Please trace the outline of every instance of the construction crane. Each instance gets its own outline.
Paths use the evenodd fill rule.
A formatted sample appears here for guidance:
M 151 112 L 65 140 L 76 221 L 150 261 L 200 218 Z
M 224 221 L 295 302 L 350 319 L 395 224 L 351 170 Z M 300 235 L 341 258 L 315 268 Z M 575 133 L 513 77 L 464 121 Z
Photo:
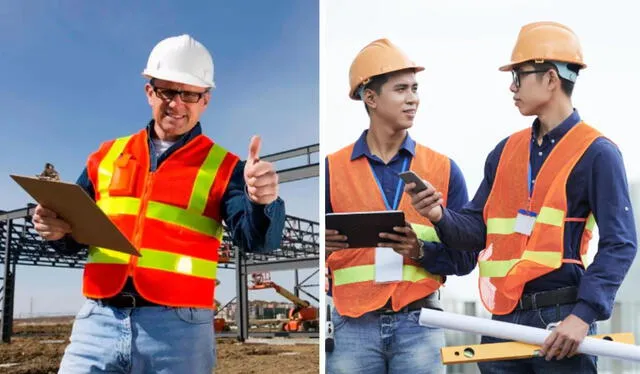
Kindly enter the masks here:
M 289 310 L 288 316 L 289 320 L 282 325 L 282 330 L 290 332 L 305 332 L 311 330 L 317 331 L 319 324 L 318 318 L 319 314 L 318 308 L 311 306 L 309 302 L 300 298 L 272 281 L 269 272 L 255 272 L 251 274 L 253 285 L 247 287 L 251 290 L 255 290 L 272 288 L 281 295 L 293 303 L 295 306 Z

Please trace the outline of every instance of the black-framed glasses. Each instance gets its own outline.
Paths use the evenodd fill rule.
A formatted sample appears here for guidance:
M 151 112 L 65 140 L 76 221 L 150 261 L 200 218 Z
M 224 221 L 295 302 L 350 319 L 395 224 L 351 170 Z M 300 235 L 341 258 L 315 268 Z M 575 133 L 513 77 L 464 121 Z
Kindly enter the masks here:
M 166 88 L 160 88 L 152 85 L 154 92 L 156 96 L 165 101 L 172 101 L 176 94 L 179 94 L 182 101 L 186 103 L 196 103 L 209 91 L 201 92 L 183 91 Z
M 520 88 L 521 80 L 521 76 L 530 74 L 539 73 L 545 73 L 550 70 L 548 69 L 535 69 L 537 70 L 523 71 L 512 70 L 512 78 L 513 82 L 517 88 Z

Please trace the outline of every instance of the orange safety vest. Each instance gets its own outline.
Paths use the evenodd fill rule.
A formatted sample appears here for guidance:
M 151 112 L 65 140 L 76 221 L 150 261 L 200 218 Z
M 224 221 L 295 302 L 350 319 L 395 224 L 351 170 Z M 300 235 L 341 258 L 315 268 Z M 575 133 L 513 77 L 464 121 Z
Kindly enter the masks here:
M 484 219 L 487 228 L 486 247 L 479 255 L 478 261 L 480 274 L 479 287 L 482 303 L 492 313 L 498 315 L 510 314 L 518 303 L 526 283 L 561 267 L 562 263 L 576 263 L 585 266 L 588 247 L 595 221 L 591 212 L 585 217 L 571 218 L 567 217 L 567 202 L 566 187 L 571 171 L 593 141 L 602 135 L 596 130 L 583 123 L 579 123 L 563 136 L 545 161 L 536 178 L 531 199 L 528 190 L 528 174 L 531 138 L 531 128 L 523 130 L 509 137 L 502 152 L 491 191 L 484 208 Z M 581 260 L 564 259 L 564 225 L 569 221 L 586 222 L 580 246 Z M 514 231 L 517 213 L 521 208 L 537 214 L 531 235 L 527 236 Z
M 219 248 L 223 235 L 220 207 L 222 198 L 239 158 L 202 135 L 197 136 L 171 155 L 153 172 L 149 172 L 150 158 L 146 129 L 136 134 L 103 143 L 99 149 L 89 157 L 87 164 L 88 175 L 94 187 L 96 203 L 141 253 L 141 258 L 105 248 L 90 247 L 84 273 L 83 294 L 91 298 L 106 298 L 117 294 L 123 287 L 128 276 L 132 276 L 137 291 L 147 300 L 166 306 L 215 308 L 214 294 Z
M 357 317 L 384 306 L 391 296 L 393 310 L 397 311 L 411 302 L 427 296 L 440 288 L 444 279 L 439 275 L 430 274 L 419 263 L 404 257 L 403 280 L 398 282 L 375 283 L 375 248 L 361 248 L 341 250 L 331 253 L 327 260 L 327 266 L 331 269 L 333 302 L 338 312 L 343 316 Z M 369 163 L 365 156 L 351 161 L 354 144 L 328 156 L 330 183 L 331 204 L 334 212 L 380 211 L 386 209 L 384 201 Z M 447 157 L 416 143 L 415 155 L 409 168 L 434 185 L 437 190 L 443 193 L 445 204 L 448 193 L 450 171 L 450 161 Z M 406 220 L 410 223 L 421 240 L 433 242 L 440 241 L 430 221 L 419 214 L 412 206 L 410 195 L 402 193 L 398 209 L 404 211 Z

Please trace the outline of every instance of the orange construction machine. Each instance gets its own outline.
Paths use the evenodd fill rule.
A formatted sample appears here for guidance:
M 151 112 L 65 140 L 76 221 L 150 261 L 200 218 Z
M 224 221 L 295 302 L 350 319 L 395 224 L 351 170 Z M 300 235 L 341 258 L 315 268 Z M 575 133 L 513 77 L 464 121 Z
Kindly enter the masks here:
M 214 324 L 214 331 L 217 332 L 225 332 L 230 331 L 230 326 L 229 326 L 224 318 L 220 318 L 214 317 L 213 326 Z M 218 300 L 213 300 L 215 301 L 216 311 L 220 311 L 220 304 Z M 220 285 L 220 280 L 216 279 L 216 286 Z
M 311 330 L 318 331 L 319 321 L 319 312 L 318 308 L 311 306 L 309 302 L 298 297 L 292 293 L 273 282 L 270 278 L 270 273 L 265 272 L 252 273 L 252 279 L 253 285 L 249 286 L 249 289 L 254 290 L 272 288 L 281 295 L 293 303 L 295 307 L 289 310 L 288 316 L 289 320 L 282 325 L 282 330 L 290 332 L 305 332 Z

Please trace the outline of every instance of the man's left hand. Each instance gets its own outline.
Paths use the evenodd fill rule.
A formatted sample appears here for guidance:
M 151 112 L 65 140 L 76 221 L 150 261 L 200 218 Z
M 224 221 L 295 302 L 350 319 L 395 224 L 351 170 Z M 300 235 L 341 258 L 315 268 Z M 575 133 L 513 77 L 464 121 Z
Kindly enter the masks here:
M 273 164 L 259 159 L 259 154 L 261 146 L 261 140 L 259 136 L 254 136 L 251 140 L 249 148 L 249 153 L 244 170 L 244 177 L 249 198 L 253 202 L 259 204 L 266 205 L 277 199 L 278 195 L 278 176 L 275 171 Z
M 398 253 L 406 257 L 415 258 L 419 256 L 419 253 L 421 244 L 415 232 L 408 222 L 406 225 L 401 227 L 394 227 L 395 233 L 380 233 L 378 237 L 385 239 L 389 239 L 392 241 L 378 243 L 378 247 L 386 247 L 394 249 Z
M 545 357 L 546 361 L 550 361 L 553 357 L 557 357 L 557 361 L 566 357 L 570 358 L 575 355 L 578 347 L 588 333 L 589 325 L 577 316 L 571 314 L 564 319 L 559 325 L 554 328 L 552 332 L 545 341 L 540 351 L 540 355 Z

